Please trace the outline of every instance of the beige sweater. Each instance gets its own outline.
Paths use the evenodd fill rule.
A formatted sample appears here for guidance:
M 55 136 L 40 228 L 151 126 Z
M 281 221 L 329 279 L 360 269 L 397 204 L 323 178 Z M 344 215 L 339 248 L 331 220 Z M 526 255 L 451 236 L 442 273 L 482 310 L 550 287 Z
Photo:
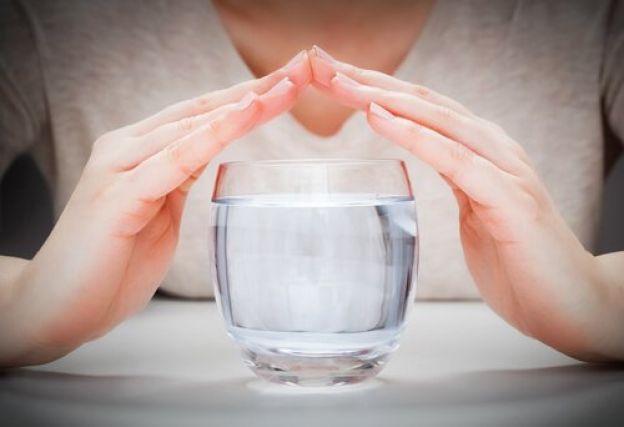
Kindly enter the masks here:
M 233 47 L 209 0 L 89 1 L 20 1 L 1 1 L 0 20 L 0 175 L 17 155 L 28 150 L 35 155 L 53 190 L 57 214 L 63 209 L 89 155 L 92 142 L 103 133 L 142 118 L 171 103 L 253 77 Z M 528 151 L 564 217 L 585 245 L 592 247 L 598 219 L 603 178 L 603 125 L 624 141 L 624 18 L 622 9 L 607 1 L 556 0 L 552 1 L 438 0 L 422 35 L 396 73 L 397 77 L 426 85 L 461 101 L 475 112 L 502 125 Z M 207 239 L 209 205 L 216 164 L 224 160 L 323 157 L 396 157 L 406 160 L 419 208 L 421 247 L 421 265 L 417 296 L 429 298 L 471 298 L 478 295 L 466 266 L 459 243 L 456 206 L 447 187 L 431 169 L 398 148 L 374 135 L 368 128 L 360 112 L 349 119 L 338 134 L 327 139 L 310 134 L 290 115 L 284 115 L 229 147 L 215 159 L 190 194 L 175 260 L 162 288 L 186 296 L 212 295 L 211 273 Z

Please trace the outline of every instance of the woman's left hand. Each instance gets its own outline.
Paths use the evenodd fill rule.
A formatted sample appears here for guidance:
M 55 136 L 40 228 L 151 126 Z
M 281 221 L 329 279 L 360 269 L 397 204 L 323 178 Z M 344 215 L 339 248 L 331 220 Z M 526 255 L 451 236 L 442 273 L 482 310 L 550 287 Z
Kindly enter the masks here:
M 580 359 L 597 360 L 624 357 L 624 338 L 622 330 L 622 302 L 613 298 L 613 290 L 606 286 L 595 258 L 587 252 L 561 217 L 523 149 L 499 126 L 475 115 L 460 103 L 423 87 L 399 80 L 379 72 L 361 69 L 336 60 L 315 46 L 310 55 L 314 86 L 333 96 L 338 102 L 366 111 L 369 124 L 378 134 L 402 146 L 437 171 L 453 191 L 459 207 L 460 234 L 466 260 L 472 275 L 485 301 L 506 320 L 525 334 L 532 336 L 561 351 Z

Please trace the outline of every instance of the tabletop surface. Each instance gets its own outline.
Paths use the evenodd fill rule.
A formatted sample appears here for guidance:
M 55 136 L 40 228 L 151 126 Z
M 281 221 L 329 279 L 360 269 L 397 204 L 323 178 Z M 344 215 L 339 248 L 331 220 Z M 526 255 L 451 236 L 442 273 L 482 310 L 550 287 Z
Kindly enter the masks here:
M 356 385 L 328 388 L 305 388 L 269 384 L 257 379 L 242 363 L 235 345 L 225 333 L 224 326 L 214 302 L 188 302 L 160 298 L 151 302 L 144 311 L 130 319 L 102 338 L 86 345 L 64 358 L 48 365 L 13 370 L 0 374 L 0 425 L 93 426 L 182 426 L 187 425 L 252 426 L 315 426 L 540 425 L 624 425 L 624 370 L 617 367 L 600 367 L 580 363 L 522 335 L 502 321 L 484 304 L 476 302 L 415 303 L 400 346 L 378 378 Z

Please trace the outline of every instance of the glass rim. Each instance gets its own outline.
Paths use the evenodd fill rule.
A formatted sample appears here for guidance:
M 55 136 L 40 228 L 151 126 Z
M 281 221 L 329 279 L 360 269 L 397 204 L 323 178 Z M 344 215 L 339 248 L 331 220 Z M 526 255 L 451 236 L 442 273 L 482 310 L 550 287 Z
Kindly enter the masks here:
M 393 163 L 400 165 L 404 164 L 403 160 L 396 158 L 304 158 L 300 159 L 278 159 L 256 160 L 241 160 L 221 162 L 218 167 L 243 166 L 263 166 L 267 167 L 276 166 L 350 166 Z

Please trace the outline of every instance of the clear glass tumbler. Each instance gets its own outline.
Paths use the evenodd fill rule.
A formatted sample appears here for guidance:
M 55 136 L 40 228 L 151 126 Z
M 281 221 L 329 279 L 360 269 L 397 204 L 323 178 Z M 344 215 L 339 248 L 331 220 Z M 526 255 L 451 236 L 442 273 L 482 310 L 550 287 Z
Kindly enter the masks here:
M 417 273 L 418 243 L 416 209 L 404 163 L 397 160 L 292 160 L 288 161 L 249 161 L 220 164 L 213 194 L 211 231 L 214 248 L 214 279 L 218 304 L 229 334 L 241 347 L 245 362 L 258 376 L 279 383 L 307 385 L 332 385 L 358 382 L 377 374 L 397 345 L 412 298 Z

